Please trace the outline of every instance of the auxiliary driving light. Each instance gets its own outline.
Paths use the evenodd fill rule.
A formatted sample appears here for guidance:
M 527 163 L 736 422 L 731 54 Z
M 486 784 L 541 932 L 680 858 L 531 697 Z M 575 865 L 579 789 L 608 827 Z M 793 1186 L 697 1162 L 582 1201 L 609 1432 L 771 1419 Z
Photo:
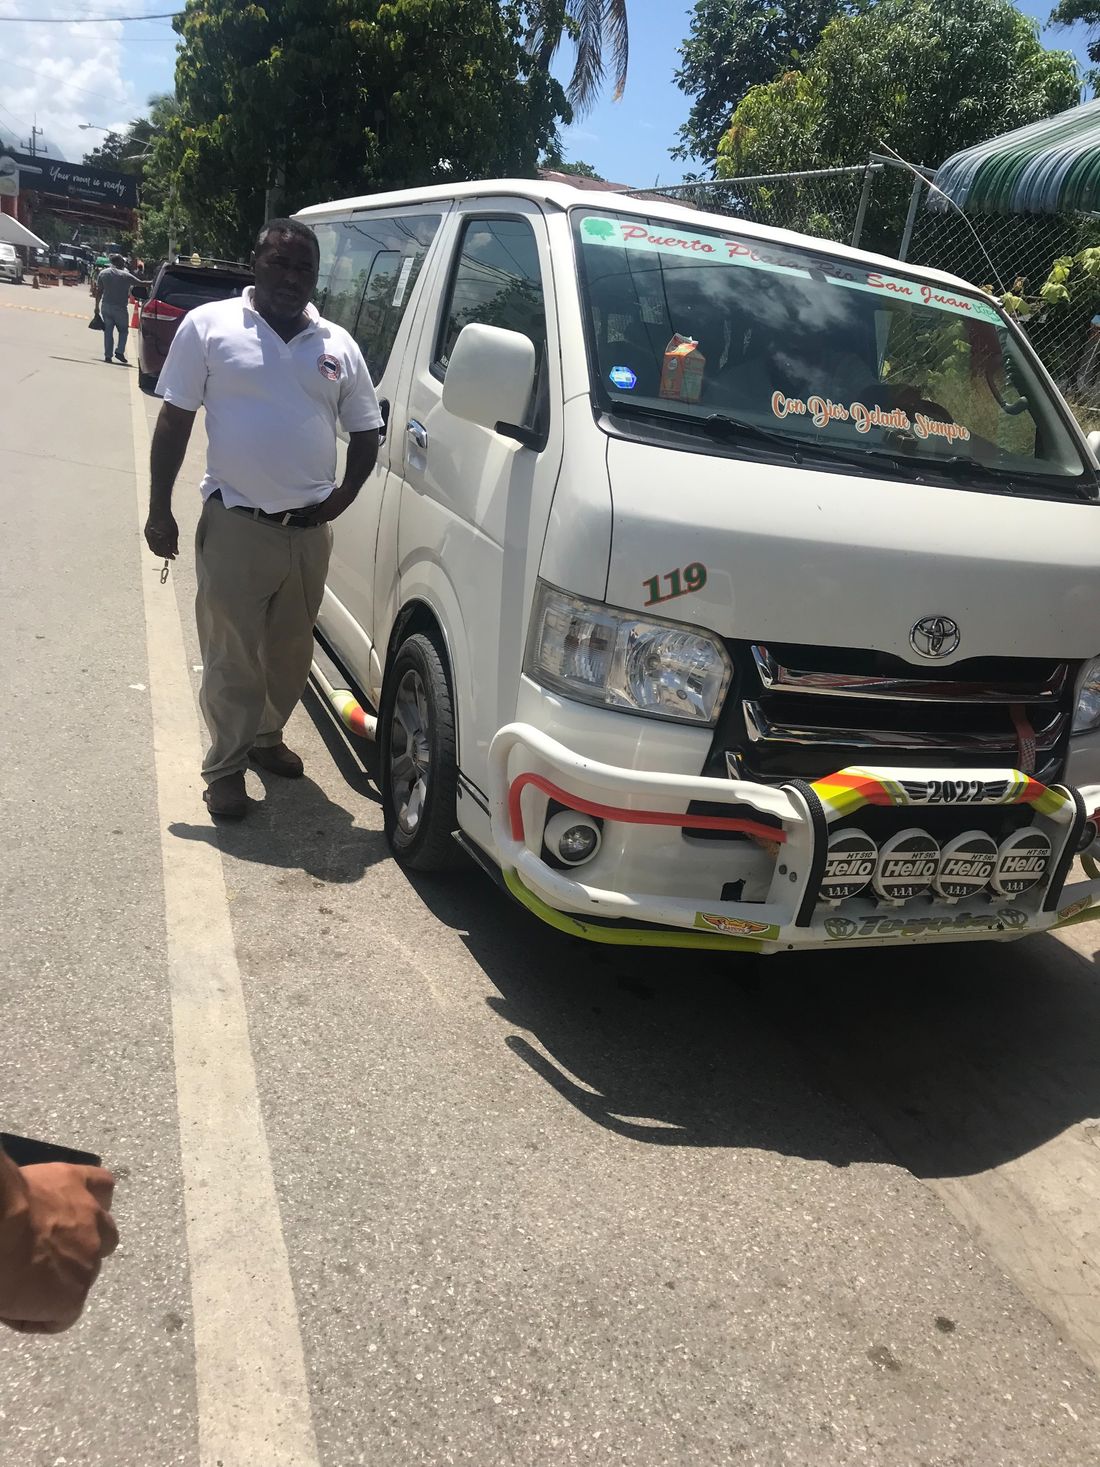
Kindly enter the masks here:
M 557 812 L 547 823 L 544 830 L 544 840 L 547 847 L 567 866 L 578 866 L 592 859 L 600 848 L 602 838 L 600 826 L 594 818 L 569 810 Z
M 883 900 L 895 902 L 905 901 L 926 894 L 937 874 L 940 858 L 940 848 L 936 840 L 927 832 L 918 828 L 910 828 L 895 834 L 882 844 L 873 881 L 873 889 Z
M 867 886 L 875 873 L 878 849 L 873 839 L 859 828 L 850 827 L 834 832 L 829 839 L 825 867 L 819 889 L 820 899 L 831 904 L 857 897 Z
M 1052 852 L 1051 842 L 1045 833 L 1033 826 L 1015 832 L 1000 844 L 992 880 L 993 889 L 1002 896 L 1011 898 L 1029 891 L 1043 879 L 1051 860 Z
M 992 836 L 979 830 L 971 830 L 955 836 L 944 845 L 933 885 L 936 894 L 949 901 L 976 895 L 984 889 L 993 877 L 998 855 L 998 847 Z

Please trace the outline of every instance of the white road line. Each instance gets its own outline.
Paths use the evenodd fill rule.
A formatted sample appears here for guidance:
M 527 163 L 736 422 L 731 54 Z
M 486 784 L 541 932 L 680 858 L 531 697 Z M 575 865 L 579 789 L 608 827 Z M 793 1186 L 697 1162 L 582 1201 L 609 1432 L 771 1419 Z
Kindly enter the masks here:
M 214 845 L 172 837 L 169 822 L 208 823 L 201 797 L 199 728 L 176 598 L 170 586 L 159 585 L 159 568 L 142 544 L 142 573 L 162 855 L 177 1094 L 193 1306 L 201 1467 L 319 1467 L 302 1347 L 268 1144 L 260 1109 L 244 999 L 227 904 L 221 855 Z M 148 424 L 135 373 L 130 380 L 138 517 L 143 526 L 147 507 Z

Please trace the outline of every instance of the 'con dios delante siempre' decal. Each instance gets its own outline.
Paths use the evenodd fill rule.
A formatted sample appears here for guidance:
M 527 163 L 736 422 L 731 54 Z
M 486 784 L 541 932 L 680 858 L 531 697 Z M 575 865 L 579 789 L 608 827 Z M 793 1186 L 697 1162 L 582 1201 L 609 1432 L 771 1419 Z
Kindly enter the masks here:
M 971 436 L 967 428 L 955 422 L 938 420 L 919 412 L 909 414 L 901 408 L 888 409 L 855 401 L 846 405 L 815 395 L 806 400 L 788 397 L 776 390 L 772 396 L 771 405 L 774 416 L 780 420 L 789 416 L 808 416 L 815 427 L 821 428 L 837 422 L 851 423 L 859 433 L 866 434 L 873 428 L 892 429 L 911 433 L 919 439 L 942 438 L 948 441 L 968 441 Z

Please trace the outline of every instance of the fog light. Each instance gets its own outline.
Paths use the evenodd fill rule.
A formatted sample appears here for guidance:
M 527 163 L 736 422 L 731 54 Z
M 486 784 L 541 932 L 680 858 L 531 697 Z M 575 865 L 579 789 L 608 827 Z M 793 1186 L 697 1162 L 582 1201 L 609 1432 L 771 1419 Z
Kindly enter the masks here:
M 591 817 L 569 810 L 557 812 L 547 823 L 544 832 L 545 845 L 567 866 L 576 866 L 583 864 L 593 858 L 600 848 L 602 837 L 599 824 Z
M 929 889 L 939 866 L 940 848 L 935 839 L 926 831 L 916 828 L 900 831 L 882 844 L 873 883 L 874 890 L 885 900 L 895 902 L 908 900 L 925 894 Z

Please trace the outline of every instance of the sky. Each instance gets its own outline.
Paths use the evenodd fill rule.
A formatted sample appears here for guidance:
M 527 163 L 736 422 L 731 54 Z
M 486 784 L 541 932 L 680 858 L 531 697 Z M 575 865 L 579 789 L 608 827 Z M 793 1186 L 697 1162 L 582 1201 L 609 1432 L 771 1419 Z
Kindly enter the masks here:
M 173 89 L 175 36 L 167 19 L 81 24 L 25 24 L 2 17 L 142 16 L 177 9 L 179 0 L 0 0 L 0 140 L 24 144 L 36 117 L 43 136 L 37 141 L 53 156 L 76 161 L 100 139 L 107 128 L 119 129 L 145 109 L 150 94 Z M 668 155 L 691 103 L 673 83 L 680 43 L 688 33 L 692 7 L 684 0 L 630 0 L 631 52 L 626 94 L 619 103 L 607 98 L 562 132 L 566 157 L 591 163 L 605 179 L 640 187 L 678 181 L 684 168 Z M 1084 64 L 1087 31 L 1078 25 L 1071 30 L 1048 28 L 1043 33 L 1044 44 L 1055 49 L 1071 49 Z M 1024 0 L 1022 9 L 1044 22 L 1055 0 Z M 565 47 L 558 70 L 567 75 L 570 55 Z

